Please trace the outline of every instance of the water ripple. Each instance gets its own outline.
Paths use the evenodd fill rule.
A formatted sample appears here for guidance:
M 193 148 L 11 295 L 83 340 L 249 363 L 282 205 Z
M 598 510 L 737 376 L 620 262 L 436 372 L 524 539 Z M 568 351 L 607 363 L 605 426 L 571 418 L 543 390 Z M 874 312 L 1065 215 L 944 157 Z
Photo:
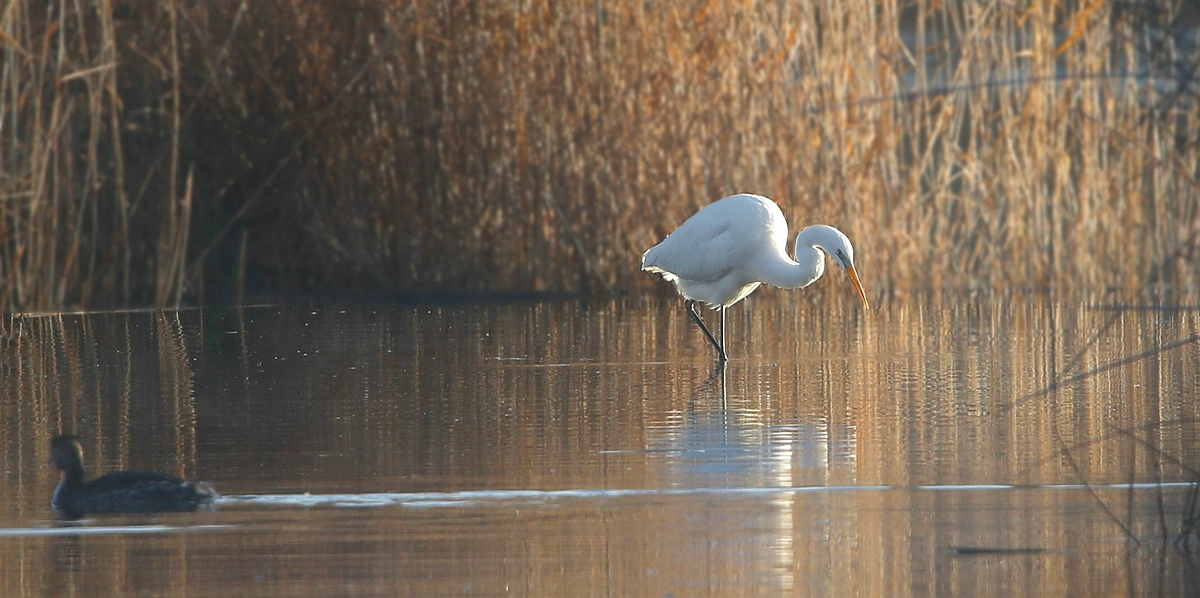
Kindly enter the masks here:
M 362 508 L 394 506 L 417 507 L 458 507 L 489 504 L 537 504 L 568 500 L 608 500 L 613 499 L 694 496 L 775 496 L 788 494 L 862 492 L 912 491 L 966 492 L 989 491 L 1049 490 L 1053 491 L 1187 489 L 1191 484 L 1186 482 L 1158 483 L 1015 485 L 997 484 L 925 485 L 910 487 L 883 485 L 761 487 L 730 487 L 634 489 L 492 490 L 441 492 L 313 494 L 249 494 L 224 496 L 218 501 L 219 506 L 325 507 Z

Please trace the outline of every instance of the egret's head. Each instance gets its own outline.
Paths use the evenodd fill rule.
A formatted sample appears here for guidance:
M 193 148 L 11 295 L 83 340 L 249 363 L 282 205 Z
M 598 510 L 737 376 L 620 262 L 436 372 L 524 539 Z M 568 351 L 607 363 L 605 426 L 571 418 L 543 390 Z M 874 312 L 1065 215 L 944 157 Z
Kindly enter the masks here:
M 845 247 L 836 249 L 832 255 L 833 258 L 842 271 L 847 271 L 854 268 L 853 257 L 853 249 L 847 240 Z
M 869 309 L 869 303 L 854 266 L 854 252 L 853 247 L 848 237 L 836 228 L 824 225 L 814 225 L 805 229 L 802 233 L 805 243 L 811 243 L 822 250 L 832 258 L 842 270 L 848 274 L 863 303 L 864 307 Z M 797 237 L 797 252 L 801 243 L 801 238 Z

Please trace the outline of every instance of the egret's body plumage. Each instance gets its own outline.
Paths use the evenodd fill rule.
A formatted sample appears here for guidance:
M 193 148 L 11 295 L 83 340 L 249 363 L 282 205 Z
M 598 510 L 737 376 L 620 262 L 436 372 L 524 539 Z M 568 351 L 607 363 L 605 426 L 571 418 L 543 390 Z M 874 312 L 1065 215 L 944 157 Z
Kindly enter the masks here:
M 716 201 L 697 212 L 659 244 L 647 250 L 643 256 L 642 269 L 660 274 L 674 285 L 685 299 L 688 311 L 717 349 L 721 360 L 727 359 L 724 347 L 724 309 L 743 299 L 764 283 L 783 288 L 802 288 L 818 280 L 824 273 L 824 255 L 828 254 L 850 276 L 866 308 L 868 303 L 853 264 L 853 248 L 848 238 L 835 228 L 824 225 L 808 226 L 797 235 L 794 258 L 786 254 L 788 226 L 781 210 L 774 201 L 758 195 L 738 194 Z M 722 325 L 720 342 L 711 334 L 694 308 L 696 300 L 721 311 Z

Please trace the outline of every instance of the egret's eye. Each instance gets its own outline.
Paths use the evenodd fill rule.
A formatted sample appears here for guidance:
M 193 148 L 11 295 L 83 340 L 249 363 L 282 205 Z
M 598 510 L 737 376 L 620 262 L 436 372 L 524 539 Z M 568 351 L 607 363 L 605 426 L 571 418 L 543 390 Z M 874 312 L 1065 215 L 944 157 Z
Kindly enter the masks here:
M 848 267 L 849 261 L 847 257 L 842 250 L 837 250 L 836 255 L 837 261 L 840 267 L 844 270 Z

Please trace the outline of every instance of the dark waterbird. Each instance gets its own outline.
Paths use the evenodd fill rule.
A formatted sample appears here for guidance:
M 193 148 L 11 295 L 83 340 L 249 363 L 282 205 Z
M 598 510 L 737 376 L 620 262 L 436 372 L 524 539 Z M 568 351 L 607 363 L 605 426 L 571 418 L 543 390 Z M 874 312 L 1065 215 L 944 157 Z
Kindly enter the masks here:
M 52 507 L 62 518 L 75 519 L 87 514 L 116 513 L 144 513 L 194 511 L 211 504 L 219 496 L 209 484 L 202 482 L 189 482 L 165 473 L 144 471 L 125 471 L 110 473 L 86 483 L 83 462 L 83 449 L 78 437 L 68 434 L 55 437 L 51 443 L 51 460 L 62 476 L 53 496 Z

